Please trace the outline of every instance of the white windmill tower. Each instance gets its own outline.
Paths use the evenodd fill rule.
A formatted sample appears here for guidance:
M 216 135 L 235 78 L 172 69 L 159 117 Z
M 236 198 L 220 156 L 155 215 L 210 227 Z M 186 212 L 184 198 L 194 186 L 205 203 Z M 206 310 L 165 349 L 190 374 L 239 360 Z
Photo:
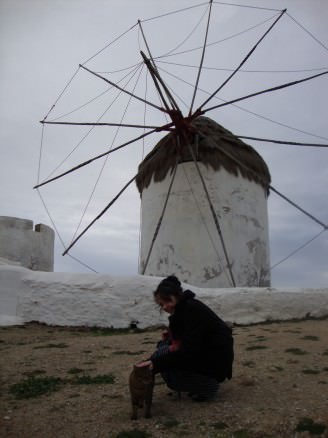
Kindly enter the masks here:
M 261 286 L 270 286 L 267 198 L 270 176 L 266 163 L 257 152 L 214 121 L 202 116 L 191 121 L 189 137 L 179 145 L 177 141 L 178 137 L 172 133 L 164 137 L 146 157 L 140 165 L 136 182 L 141 195 L 142 215 L 140 257 L 140 273 L 149 275 L 164 276 L 174 273 L 185 282 L 202 287 Z

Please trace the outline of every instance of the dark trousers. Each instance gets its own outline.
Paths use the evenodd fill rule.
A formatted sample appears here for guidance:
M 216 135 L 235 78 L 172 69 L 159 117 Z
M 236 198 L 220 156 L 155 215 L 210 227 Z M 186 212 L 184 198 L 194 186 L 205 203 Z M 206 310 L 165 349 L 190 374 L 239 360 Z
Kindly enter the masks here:
M 162 372 L 161 375 L 168 387 L 173 390 L 179 392 L 186 392 L 205 398 L 210 398 L 214 397 L 218 390 L 219 385 L 216 379 L 208 376 L 203 375 L 183 369 L 172 368 Z M 159 357 L 169 353 L 169 345 L 167 341 L 160 341 L 158 344 L 157 349 L 151 357 Z

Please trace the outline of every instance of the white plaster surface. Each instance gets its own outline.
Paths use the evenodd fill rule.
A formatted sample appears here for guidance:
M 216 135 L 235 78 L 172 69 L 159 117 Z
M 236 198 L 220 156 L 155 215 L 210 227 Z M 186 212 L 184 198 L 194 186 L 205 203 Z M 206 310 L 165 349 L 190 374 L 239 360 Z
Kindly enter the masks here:
M 145 271 L 144 268 L 152 241 L 167 195 L 172 177 L 170 172 L 162 182 L 153 182 L 142 191 L 142 213 L 140 263 L 139 272 L 148 275 L 165 276 L 173 272 L 184 281 L 202 287 L 220 288 L 233 286 L 231 280 L 226 259 L 217 228 L 197 170 L 193 162 L 186 162 L 178 165 L 165 213 Z M 262 186 L 239 175 L 230 174 L 223 167 L 217 172 L 202 163 L 198 163 L 219 223 L 236 285 L 240 287 L 270 286 L 270 272 L 267 203 L 266 193 Z
M 32 271 L 22 267 L 2 264 L 0 268 L 0 325 L 22 324 L 26 322 L 35 321 L 51 325 L 72 326 L 92 326 L 122 328 L 127 327 L 134 321 L 138 321 L 138 328 L 144 328 L 166 323 L 167 315 L 161 314 L 153 301 L 152 293 L 162 278 L 137 275 L 129 277 L 114 277 L 109 275 L 65 273 L 51 273 Z M 301 319 L 308 317 L 319 318 L 328 317 L 328 288 L 310 289 L 239 288 L 225 289 L 199 288 L 191 285 L 183 284 L 183 288 L 188 288 L 194 291 L 199 299 L 206 303 L 224 319 L 239 324 L 249 324 L 270 321 Z
M 31 220 L 5 216 L 0 216 L 0 258 L 10 260 L 10 264 L 15 263 L 37 271 L 53 271 L 54 267 L 54 241 L 55 235 L 53 230 L 49 227 L 43 224 L 38 224 L 33 227 L 33 221 Z

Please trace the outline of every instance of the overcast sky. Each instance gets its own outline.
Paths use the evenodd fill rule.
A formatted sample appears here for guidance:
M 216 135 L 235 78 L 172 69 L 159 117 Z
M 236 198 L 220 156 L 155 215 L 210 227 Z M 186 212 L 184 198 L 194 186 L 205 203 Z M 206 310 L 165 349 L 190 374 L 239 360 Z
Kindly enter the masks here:
M 142 34 L 143 30 L 162 76 L 172 89 L 184 113 L 188 112 L 202 52 L 200 48 L 204 42 L 208 4 L 151 20 L 149 18 L 202 3 L 193 0 L 38 0 L 0 0 L 0 127 L 1 165 L 0 215 L 25 218 L 57 228 L 55 259 L 55 271 L 91 272 L 68 256 L 62 256 L 63 249 L 72 239 L 80 222 L 79 233 L 137 172 L 137 165 L 163 134 L 140 141 L 39 190 L 50 214 L 50 218 L 34 186 L 38 180 L 42 181 L 143 133 L 140 129 L 105 127 L 46 126 L 43 133 L 40 123 L 52 108 L 47 120 L 86 122 L 96 121 L 156 125 L 166 124 L 161 111 L 132 100 L 79 66 L 80 64 L 127 88 L 157 104 L 158 100 L 145 69 L 137 66 L 141 61 L 140 49 L 147 53 Z M 328 2 L 324 0 L 249 0 L 238 3 L 272 10 L 213 4 L 207 47 L 194 106 L 198 107 L 228 77 L 277 17 L 282 9 L 287 8 L 287 13 L 278 22 L 241 69 L 206 107 L 213 106 L 260 90 L 320 73 L 328 69 Z M 210 111 L 205 114 L 238 135 L 328 144 L 327 110 L 328 92 L 328 74 L 308 82 Z M 132 185 L 114 206 L 85 234 L 71 251 L 72 255 L 98 272 L 116 275 L 137 274 L 138 261 L 140 201 L 136 188 Z M 247 141 L 263 156 L 271 172 L 272 186 L 323 223 L 328 224 L 327 187 L 328 175 L 328 148 L 299 147 Z M 271 256 L 272 267 L 322 231 L 323 227 L 272 192 L 268 200 Z M 328 232 L 323 232 L 319 237 L 272 270 L 272 286 L 289 286 L 320 287 L 328 284 Z M 132 29 L 111 45 L 112 40 L 131 28 Z M 42 142 L 42 158 L 39 170 L 41 138 Z M 141 26 L 134 26 L 140 18 Z

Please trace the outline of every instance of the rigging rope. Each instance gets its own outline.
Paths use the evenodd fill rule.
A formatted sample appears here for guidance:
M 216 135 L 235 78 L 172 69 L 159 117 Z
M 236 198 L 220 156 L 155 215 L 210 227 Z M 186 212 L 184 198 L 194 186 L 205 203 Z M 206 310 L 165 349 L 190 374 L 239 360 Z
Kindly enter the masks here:
M 232 271 L 225 243 L 222 234 L 220 225 L 215 210 L 211 201 L 207 187 L 196 158 L 193 149 L 188 141 L 188 147 L 198 173 L 207 199 L 209 203 L 210 208 L 214 221 L 215 225 L 217 229 L 222 246 L 225 257 L 230 275 L 233 287 L 236 287 L 236 285 Z M 196 135 L 196 143 L 198 149 L 198 135 Z
M 307 29 L 292 16 L 288 13 L 286 14 L 300 27 L 313 39 L 326 50 L 328 51 L 328 47 L 326 46 L 317 38 Z
M 284 144 L 296 146 L 318 147 L 328 147 L 328 144 L 308 143 L 300 142 L 286 141 L 270 139 L 253 137 L 236 135 L 236 137 L 242 139 L 246 139 L 264 142 L 276 143 L 277 144 Z
M 213 0 L 210 0 L 210 4 L 206 29 L 205 33 L 204 44 L 203 46 L 201 58 L 197 76 L 195 84 L 189 112 L 189 115 L 191 115 L 198 87 L 203 64 L 205 55 L 206 45 L 208 36 L 210 21 L 212 8 L 212 4 Z
M 142 269 L 142 274 L 144 275 L 146 271 L 154 244 L 156 240 L 159 230 L 161 226 L 162 222 L 166 209 L 169 197 L 170 197 L 171 191 L 174 181 L 176 175 L 177 167 L 179 160 L 180 156 L 177 156 L 176 162 L 174 167 L 172 176 L 167 194 L 164 203 L 161 214 L 158 221 L 152 240 L 150 246 L 144 265 Z
M 304 82 L 308 81 L 326 74 L 328 73 L 328 71 L 327 71 L 320 73 L 298 80 L 287 83 L 282 84 L 278 86 L 273 87 L 253 93 L 250 94 L 242 97 L 231 100 L 224 103 L 207 108 L 201 111 L 202 115 L 203 114 L 214 109 L 215 109 L 243 100 L 263 94 L 270 92 L 275 91 Z
M 186 179 L 190 188 L 191 193 L 193 197 L 195 204 L 199 212 L 200 217 L 205 228 L 213 249 L 217 257 L 220 266 L 226 277 L 228 282 L 232 283 L 230 277 L 227 273 L 226 268 L 224 264 L 221 259 L 221 257 L 217 248 L 214 242 L 214 240 L 207 225 L 206 221 L 195 194 L 190 181 L 187 174 L 186 170 L 184 166 L 182 166 L 183 171 Z
M 283 259 L 271 266 L 270 271 L 271 271 L 276 267 L 294 255 L 312 242 L 316 239 L 327 230 L 327 228 L 320 231 L 320 232 L 300 246 L 293 251 L 287 256 L 283 258 Z
M 243 30 L 231 35 L 219 40 L 209 43 L 208 43 L 206 47 L 210 47 L 239 36 L 252 30 L 270 21 L 278 15 L 276 13 L 275 15 L 257 24 Z M 159 55 L 159 56 L 155 58 L 157 60 L 163 58 L 175 56 L 193 52 L 199 50 L 200 50 L 204 47 L 202 46 L 199 46 L 179 52 L 177 52 L 170 54 Z
M 217 1 L 212 2 L 215 4 L 234 6 L 245 8 L 255 9 L 260 10 L 277 11 L 281 11 L 280 9 L 276 9 L 264 7 L 255 6 L 239 4 L 223 2 Z
M 95 126 L 92 126 L 82 137 L 69 153 L 66 156 L 52 171 L 48 176 L 46 179 L 50 178 L 67 160 L 78 148 L 91 133 L 94 130 Z M 112 101 L 107 107 L 103 113 L 98 117 L 97 121 L 100 121 L 102 118 L 114 104 L 115 102 L 119 97 L 121 93 L 119 91 Z M 124 76 L 122 80 L 126 78 L 131 74 L 131 76 L 127 81 L 124 86 L 127 86 L 132 79 L 140 68 L 142 68 L 142 64 L 138 64 L 140 65 L 136 68 L 130 73 Z
M 78 225 L 74 234 L 72 240 L 73 241 L 80 227 L 84 217 L 90 204 L 95 192 L 102 175 L 109 158 L 109 155 L 107 155 L 101 167 L 100 171 L 96 180 L 93 188 L 84 209 Z M 124 120 L 126 113 L 131 101 L 132 97 L 131 95 L 126 105 L 125 109 L 121 118 L 121 122 Z M 134 91 L 140 79 L 140 78 L 143 68 L 141 68 L 138 76 L 135 83 L 133 90 L 134 93 Z M 111 150 L 115 141 L 120 129 L 120 127 L 118 127 L 114 136 L 113 141 L 112 139 Z
M 115 87 L 111 86 L 104 91 L 94 97 L 83 104 L 77 107 L 66 113 L 56 117 L 57 118 L 50 120 L 52 121 L 56 121 L 69 115 L 83 108 L 91 103 L 92 103 L 110 91 Z M 117 84 L 121 83 L 126 78 L 131 75 L 130 81 L 132 78 L 141 67 L 142 66 L 142 62 L 140 62 L 129 68 L 129 72 L 118 81 L 117 80 Z M 129 81 L 124 85 L 127 86 L 129 82 Z M 99 73 L 101 72 L 96 72 Z
M 286 12 L 285 8 L 281 13 L 266 31 L 252 48 L 247 54 L 239 65 L 234 71 L 216 90 L 210 97 L 206 99 L 204 103 L 198 108 L 198 112 L 226 85 L 238 71 L 244 64 L 258 47 L 263 40 L 269 33 Z
M 272 119 L 259 114 L 255 112 L 232 103 L 231 105 L 235 108 L 252 115 L 256 117 L 270 122 L 279 126 L 282 126 L 292 130 L 296 132 L 298 132 L 314 137 L 326 140 L 328 140 L 328 138 L 323 136 L 319 136 L 319 135 L 302 130 Z M 191 87 L 193 87 L 193 84 L 162 68 L 160 68 L 160 70 Z M 222 102 L 228 102 L 223 99 L 216 96 L 213 98 Z M 210 93 L 202 88 L 198 88 L 205 94 L 210 95 Z
M 277 74 L 284 73 L 298 73 L 318 71 L 327 70 L 328 67 L 316 67 L 318 68 L 314 68 L 291 70 L 257 70 L 243 69 L 239 69 L 239 73 L 279 73 Z M 157 63 L 164 64 L 179 66 L 183 67 L 198 68 L 198 66 L 196 65 L 186 64 L 174 62 L 164 61 L 159 58 L 156 58 L 157 62 Z M 204 70 L 223 71 L 231 72 L 235 70 L 233 69 L 229 68 L 215 67 L 211 67 L 202 65 Z
M 52 217 L 48 208 L 39 190 L 37 190 L 37 192 L 45 209 L 46 212 L 53 227 L 57 236 L 61 243 L 64 249 L 66 248 L 65 244 Z M 68 254 L 69 256 L 81 265 L 96 273 L 98 273 L 97 271 L 84 262 L 83 262 L 79 259 L 75 257 L 70 254 Z

